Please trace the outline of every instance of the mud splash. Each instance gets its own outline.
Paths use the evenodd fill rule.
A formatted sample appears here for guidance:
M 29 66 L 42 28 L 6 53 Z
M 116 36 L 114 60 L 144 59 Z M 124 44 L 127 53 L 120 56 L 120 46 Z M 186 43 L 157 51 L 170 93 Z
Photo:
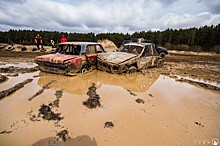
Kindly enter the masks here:
M 100 108 L 101 104 L 99 100 L 100 100 L 100 97 L 99 96 L 96 92 L 96 88 L 94 83 L 91 83 L 93 84 L 89 87 L 89 91 L 87 93 L 88 97 L 89 96 L 88 100 L 83 102 L 83 106 L 84 105 L 89 108 L 92 109 L 92 108 L 96 108 L 98 105 Z
M 33 79 L 26 79 L 26 80 L 22 82 L 17 84 L 13 87 L 10 88 L 6 90 L 1 91 L 0 94 L 0 99 L 4 98 L 5 97 L 10 95 L 23 87 L 25 87 L 23 86 L 33 81 Z

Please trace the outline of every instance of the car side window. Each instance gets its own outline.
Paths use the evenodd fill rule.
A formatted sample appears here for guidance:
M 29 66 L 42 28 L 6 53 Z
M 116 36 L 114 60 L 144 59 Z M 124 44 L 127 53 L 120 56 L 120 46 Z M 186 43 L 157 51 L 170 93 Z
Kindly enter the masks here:
M 141 57 L 145 57 L 150 56 L 152 55 L 151 46 L 147 45 L 146 45 L 144 49 L 144 51 L 142 55 L 141 56 Z
M 96 45 L 96 52 L 98 53 L 102 53 L 103 52 L 103 48 L 99 45 Z
M 92 54 L 96 54 L 95 46 L 93 45 L 88 45 L 86 49 L 86 55 Z

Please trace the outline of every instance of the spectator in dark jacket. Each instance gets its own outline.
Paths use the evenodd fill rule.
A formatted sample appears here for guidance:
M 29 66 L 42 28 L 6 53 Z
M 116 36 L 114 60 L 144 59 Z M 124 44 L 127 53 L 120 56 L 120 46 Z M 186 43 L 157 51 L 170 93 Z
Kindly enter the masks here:
M 45 51 L 43 45 L 43 41 L 42 37 L 38 34 L 37 35 L 35 38 L 35 43 L 37 47 L 37 49 L 41 51 Z M 38 47 L 41 46 L 41 49 Z

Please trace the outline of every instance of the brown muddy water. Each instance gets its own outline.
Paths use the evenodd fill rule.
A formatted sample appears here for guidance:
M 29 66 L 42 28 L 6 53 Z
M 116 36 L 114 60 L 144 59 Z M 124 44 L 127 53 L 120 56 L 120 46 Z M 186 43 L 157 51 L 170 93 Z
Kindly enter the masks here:
M 84 145 L 93 146 L 121 146 L 170 145 L 211 145 L 214 138 L 220 139 L 220 93 L 205 89 L 182 82 L 177 82 L 173 76 L 166 76 L 150 70 L 144 76 L 140 72 L 130 75 L 115 75 L 95 70 L 86 74 L 73 77 L 69 77 L 46 73 L 38 71 L 27 73 L 19 73 L 18 76 L 11 77 L 6 81 L 0 83 L 0 91 L 6 90 L 27 79 L 33 79 L 33 81 L 27 84 L 22 88 L 10 95 L 5 97 L 0 100 L 0 110 L 1 114 L 0 125 L 0 146 L 51 146 L 64 145 L 71 146 L 75 145 L 80 146 Z M 95 94 L 99 95 L 101 105 L 92 109 L 87 108 L 83 103 L 90 97 L 86 94 L 94 82 L 95 86 Z M 196 78 L 193 72 L 194 77 L 184 75 L 184 70 L 182 75 L 180 72 L 176 78 L 186 78 L 192 80 L 201 81 L 219 87 L 219 80 L 214 75 L 211 79 L 211 81 L 200 78 Z M 36 64 L 27 64 L 23 63 L 14 65 L 20 67 L 34 67 Z

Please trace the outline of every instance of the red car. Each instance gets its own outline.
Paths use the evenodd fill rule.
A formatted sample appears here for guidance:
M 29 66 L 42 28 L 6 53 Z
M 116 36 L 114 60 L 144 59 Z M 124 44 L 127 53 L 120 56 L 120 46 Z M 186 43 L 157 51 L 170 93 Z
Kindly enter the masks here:
M 97 59 L 97 55 L 100 53 L 104 53 L 105 51 L 103 47 L 100 43 L 90 42 L 63 42 L 65 43 L 60 43 L 56 50 L 55 54 L 50 54 L 46 55 L 38 56 L 35 58 L 35 62 L 39 65 L 40 70 L 42 71 L 59 74 L 70 75 L 75 75 L 78 73 L 84 73 L 88 71 L 93 68 L 96 68 Z

